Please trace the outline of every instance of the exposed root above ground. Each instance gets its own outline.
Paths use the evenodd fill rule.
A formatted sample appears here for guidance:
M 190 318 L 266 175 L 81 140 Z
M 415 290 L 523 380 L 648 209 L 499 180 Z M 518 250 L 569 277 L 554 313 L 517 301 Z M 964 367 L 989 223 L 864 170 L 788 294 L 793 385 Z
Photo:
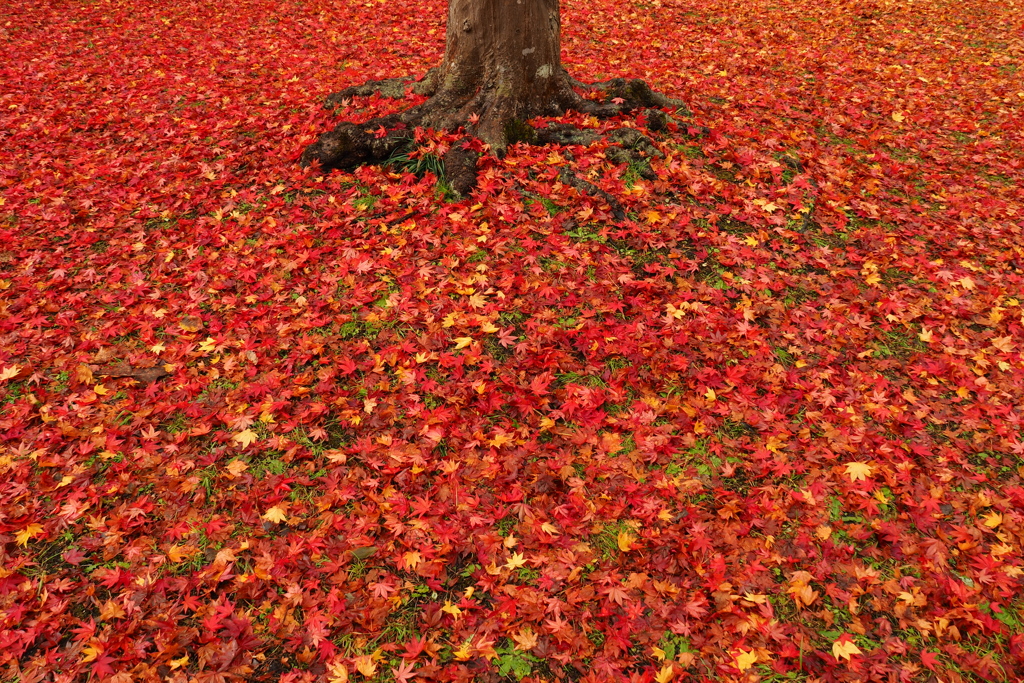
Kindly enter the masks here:
M 403 98 L 410 92 L 431 97 L 427 101 L 400 112 L 372 119 L 361 124 L 342 122 L 307 148 L 299 159 L 303 166 L 317 162 L 323 169 L 350 169 L 364 164 L 385 162 L 414 138 L 416 127 L 454 131 L 460 129 L 484 142 L 494 154 L 503 155 L 507 145 L 519 142 L 534 144 L 590 144 L 601 138 L 595 133 L 564 124 L 535 128 L 525 121 L 538 116 L 558 116 L 572 110 L 602 118 L 609 118 L 644 108 L 649 130 L 658 131 L 667 127 L 668 117 L 662 109 L 685 110 L 685 103 L 653 91 L 643 80 L 619 78 L 588 85 L 576 81 L 563 71 L 555 100 L 542 106 L 525 109 L 521 103 L 485 87 L 469 93 L 439 86 L 438 69 L 431 69 L 423 79 L 401 78 L 373 81 L 343 90 L 328 97 L 326 107 L 333 108 L 356 96 L 367 96 L 375 93 L 394 98 Z M 443 160 L 446 176 L 452 189 L 462 196 L 476 185 L 476 162 L 479 154 L 463 145 L 455 144 Z M 619 163 L 658 154 L 651 142 L 634 129 L 619 129 L 608 135 L 615 144 L 608 150 L 609 158 Z M 567 177 L 567 183 L 591 194 L 590 183 Z M 584 98 L 573 88 L 602 93 L 602 101 Z

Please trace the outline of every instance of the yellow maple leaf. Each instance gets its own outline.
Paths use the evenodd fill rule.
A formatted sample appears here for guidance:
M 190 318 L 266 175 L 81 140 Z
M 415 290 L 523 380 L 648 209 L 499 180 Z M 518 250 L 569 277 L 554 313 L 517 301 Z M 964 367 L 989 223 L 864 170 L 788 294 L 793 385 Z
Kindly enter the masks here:
M 855 462 L 851 462 L 846 465 L 845 473 L 850 477 L 852 481 L 864 480 L 872 475 L 873 471 L 873 467 L 869 463 Z
M 1008 555 L 1014 553 L 1014 546 L 1006 543 L 1000 543 L 991 546 L 990 551 L 992 557 L 998 559 L 1005 555 Z
M 526 562 L 525 557 L 523 553 L 513 553 L 509 560 L 505 563 L 504 567 L 510 570 L 520 567 L 524 566 Z
M 248 469 L 248 464 L 244 461 L 236 458 L 229 462 L 226 468 L 233 478 L 239 476 Z
M 561 535 L 557 527 L 549 522 L 544 522 L 541 526 L 542 530 L 550 535 L 555 536 Z
M 894 111 L 891 115 L 892 120 L 899 123 L 905 121 L 905 115 L 898 111 Z
M 753 651 L 742 651 L 735 657 L 735 666 L 742 671 L 744 671 L 752 667 L 757 662 L 757 654 Z
M 490 322 L 485 322 L 480 328 L 482 332 L 489 333 L 494 333 L 499 331 L 499 328 Z
M 406 569 L 414 570 L 421 562 L 422 558 L 419 552 L 415 551 L 410 551 L 403 554 L 403 561 Z
M 84 647 L 82 651 L 84 655 L 82 659 L 82 663 L 87 663 L 94 660 L 104 651 L 102 647 L 90 644 Z M 172 664 L 172 669 L 173 668 L 173 661 Z
M 107 600 L 101 607 L 98 619 L 101 621 L 108 621 L 114 619 L 120 619 L 125 617 L 125 610 L 113 600 Z
M 655 676 L 656 683 L 667 683 L 674 678 L 674 669 L 671 663 L 665 663 Z
M 363 676 L 370 678 L 374 676 L 377 670 L 377 665 L 372 655 L 360 655 L 354 658 L 354 662 L 357 669 Z
M 472 344 L 474 340 L 470 337 L 458 337 L 453 340 L 456 342 L 456 349 L 462 349 Z
M 920 340 L 925 343 L 930 343 L 933 338 L 933 332 L 926 327 L 922 327 L 922 331 L 918 335 Z
M 471 647 L 472 643 L 471 640 L 467 640 L 460 645 L 460 647 L 453 652 L 454 658 L 458 661 L 467 661 L 471 655 Z
M 786 593 L 790 594 L 797 606 L 801 608 L 810 606 L 819 598 L 819 594 L 809 585 L 813 580 L 813 576 L 808 572 L 801 570 L 793 573 L 786 589 Z
M 22 546 L 27 545 L 30 540 L 41 534 L 43 530 L 43 526 L 36 523 L 32 523 L 16 534 L 17 545 Z
M 998 512 L 992 511 L 984 518 L 983 523 L 987 528 L 993 529 L 997 527 L 1002 523 L 1003 519 L 1002 515 Z
M 4 381 L 16 377 L 20 373 L 21 369 L 17 364 L 7 367 L 3 368 L 0 372 L 0 381 Z
M 633 548 L 636 538 L 634 535 L 626 531 L 620 531 L 617 536 L 617 547 L 623 552 L 628 552 Z
M 328 672 L 328 683 L 348 683 L 349 679 L 349 674 L 346 666 L 340 662 L 335 664 L 332 664 Z
M 525 626 L 517 633 L 511 636 L 516 643 L 515 648 L 522 651 L 529 651 L 538 643 L 538 636 L 529 626 Z
M 1015 344 L 1010 336 L 1005 336 L 1001 337 L 996 337 L 991 340 L 991 345 L 998 350 L 1007 353 L 1012 352 L 1015 347 Z
M 188 654 L 183 654 L 176 659 L 171 659 L 168 663 L 171 667 L 171 671 L 178 669 L 185 666 L 188 662 Z
M 664 661 L 666 657 L 665 651 L 661 648 L 657 646 L 652 646 L 652 656 L 659 661 Z
M 205 353 L 209 353 L 213 352 L 216 346 L 216 342 L 214 338 L 208 337 L 204 341 L 200 343 L 199 347 L 201 351 Z
M 287 513 L 280 507 L 275 505 L 267 510 L 262 516 L 262 519 L 275 523 L 280 523 L 287 520 Z
M 190 555 L 186 550 L 186 546 L 174 545 L 167 549 L 166 555 L 173 563 L 180 563 Z
M 855 643 L 849 640 L 845 641 L 840 641 L 838 640 L 833 643 L 832 650 L 834 656 L 837 660 L 840 659 L 850 660 L 852 655 L 857 655 L 862 654 L 862 652 Z
M 488 441 L 488 445 L 495 448 L 499 448 L 504 445 L 512 442 L 513 438 L 506 433 L 499 433 L 495 435 L 495 438 Z
M 440 610 L 451 615 L 457 619 L 461 616 L 462 610 L 457 606 L 453 604 L 448 600 L 446 600 L 444 605 Z
M 247 428 L 243 431 L 233 436 L 232 440 L 239 444 L 242 448 L 246 448 L 254 442 L 258 440 L 258 435 L 252 430 Z
M 102 396 L 109 394 L 109 390 L 102 384 L 98 384 L 94 386 L 94 391 L 97 395 Z
M 772 202 L 768 202 L 762 206 L 763 210 L 770 213 L 780 208 Z

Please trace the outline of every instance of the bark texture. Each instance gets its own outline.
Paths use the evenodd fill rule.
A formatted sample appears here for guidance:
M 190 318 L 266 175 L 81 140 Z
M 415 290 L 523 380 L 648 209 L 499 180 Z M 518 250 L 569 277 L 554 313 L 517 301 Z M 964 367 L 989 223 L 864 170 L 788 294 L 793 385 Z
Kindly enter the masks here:
M 520 136 L 517 127 L 531 117 L 546 115 L 559 115 L 580 100 L 565 77 L 560 58 L 560 20 L 558 0 L 450 0 L 445 56 L 441 71 L 437 99 L 453 104 L 454 121 L 467 121 L 471 115 L 478 117 L 471 132 L 494 148 L 500 149 Z

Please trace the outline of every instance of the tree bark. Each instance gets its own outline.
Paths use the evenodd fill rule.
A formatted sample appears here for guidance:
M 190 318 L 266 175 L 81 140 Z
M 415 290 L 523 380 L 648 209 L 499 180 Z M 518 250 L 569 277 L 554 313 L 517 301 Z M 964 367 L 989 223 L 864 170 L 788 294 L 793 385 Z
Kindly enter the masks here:
M 439 76 L 438 91 L 435 97 L 439 104 L 451 103 L 450 115 L 454 121 L 471 122 L 475 135 L 498 151 L 521 137 L 525 120 L 537 116 L 557 116 L 582 99 L 572 90 L 561 64 L 560 47 L 560 17 L 558 0 L 450 0 L 445 55 Z

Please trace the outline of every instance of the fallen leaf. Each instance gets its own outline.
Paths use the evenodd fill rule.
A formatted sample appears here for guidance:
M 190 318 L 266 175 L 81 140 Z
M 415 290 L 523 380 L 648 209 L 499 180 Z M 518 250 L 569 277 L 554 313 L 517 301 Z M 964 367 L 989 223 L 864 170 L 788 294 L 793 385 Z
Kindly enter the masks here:
M 248 428 L 236 434 L 232 438 L 232 440 L 239 444 L 243 448 L 248 448 L 253 443 L 258 440 L 258 435 L 253 431 Z
M 858 655 L 863 653 L 852 640 L 846 639 L 841 639 L 834 642 L 832 648 L 833 655 L 837 659 L 844 659 L 848 662 L 853 655 Z
M 15 538 L 18 546 L 26 546 L 30 540 L 38 536 L 42 533 L 44 528 L 42 525 L 35 523 L 31 523 L 23 529 L 15 534 Z
M 517 632 L 512 634 L 511 638 L 516 643 L 515 648 L 522 651 L 530 651 L 535 647 L 538 641 L 538 635 L 528 626 L 522 628 Z
M 864 480 L 871 476 L 873 472 L 873 468 L 869 463 L 859 462 L 851 462 L 846 464 L 845 473 L 849 476 L 852 481 L 857 481 Z
M 288 517 L 287 513 L 279 506 L 272 506 L 262 515 L 262 519 L 274 523 L 282 523 L 286 521 Z
M 328 668 L 327 675 L 327 679 L 328 683 L 348 683 L 349 679 L 349 673 L 347 667 L 342 663 L 334 663 Z
M 504 565 L 506 569 L 513 570 L 526 564 L 526 561 L 523 553 L 514 553 Z
M 364 560 L 376 554 L 378 550 L 376 546 L 365 546 L 356 548 L 351 551 L 352 556 L 357 560 Z
M 742 671 L 749 669 L 757 662 L 758 658 L 757 654 L 753 651 L 740 651 L 740 653 L 735 656 L 735 666 Z
M 228 464 L 226 469 L 232 477 L 238 477 L 248 469 L 249 465 L 245 461 L 238 459 L 233 459 Z
M 998 511 L 991 511 L 984 517 L 983 522 L 984 526 L 993 529 L 999 526 L 1003 521 L 1003 517 Z
M 353 661 L 358 672 L 368 678 L 372 678 L 377 673 L 377 665 L 372 656 L 373 655 L 363 655 L 355 656 Z

